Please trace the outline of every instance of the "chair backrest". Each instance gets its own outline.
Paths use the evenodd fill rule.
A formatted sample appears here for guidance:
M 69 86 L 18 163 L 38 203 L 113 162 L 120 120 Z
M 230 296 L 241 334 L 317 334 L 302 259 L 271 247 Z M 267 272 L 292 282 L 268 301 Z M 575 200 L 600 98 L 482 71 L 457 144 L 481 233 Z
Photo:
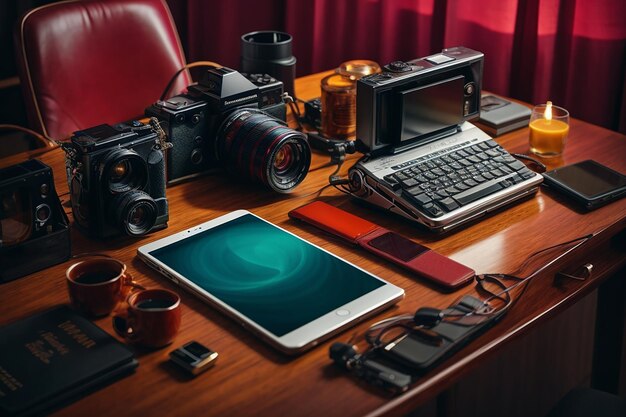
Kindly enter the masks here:
M 185 57 L 172 16 L 164 0 L 90 0 L 86 1 L 66 1 L 37 8 L 24 15 L 17 28 L 15 36 L 17 60 L 30 126 L 48 137 L 57 139 L 66 138 L 74 131 L 105 123 L 113 124 L 142 116 L 145 108 L 157 100 L 175 72 L 185 65 Z M 191 81 L 188 71 L 184 71 L 170 91 L 177 92 L 185 88 Z

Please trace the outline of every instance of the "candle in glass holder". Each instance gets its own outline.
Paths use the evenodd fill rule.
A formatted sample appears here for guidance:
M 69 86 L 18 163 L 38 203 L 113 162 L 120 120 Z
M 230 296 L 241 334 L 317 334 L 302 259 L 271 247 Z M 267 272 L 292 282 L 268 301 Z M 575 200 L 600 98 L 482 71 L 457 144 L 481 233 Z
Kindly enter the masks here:
M 557 106 L 553 106 L 551 100 L 544 105 L 539 105 L 534 107 L 529 124 L 530 132 L 529 142 L 531 151 L 541 157 L 555 157 L 561 155 L 564 149 L 569 131 L 569 114 L 567 110 Z

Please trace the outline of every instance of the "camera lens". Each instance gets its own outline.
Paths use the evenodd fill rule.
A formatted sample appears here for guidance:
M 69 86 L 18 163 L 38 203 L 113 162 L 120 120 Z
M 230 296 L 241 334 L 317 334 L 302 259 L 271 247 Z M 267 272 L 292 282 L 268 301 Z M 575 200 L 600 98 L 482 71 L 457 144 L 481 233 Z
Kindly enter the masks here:
M 310 149 L 305 135 L 288 127 L 281 121 L 258 109 L 244 109 L 236 110 L 227 117 L 217 131 L 216 150 L 216 158 L 224 165 L 232 171 L 251 180 L 263 183 L 278 192 L 289 192 L 303 180 L 308 172 L 311 158 Z
M 157 215 L 157 206 L 154 200 L 149 195 L 142 191 L 135 190 L 116 196 L 112 202 L 112 206 L 114 215 L 113 222 L 126 234 L 132 236 L 139 236 L 147 233 L 152 229 L 155 224 Z
M 41 204 L 35 208 L 35 217 L 37 222 L 41 225 L 45 224 L 49 219 L 51 215 L 51 211 L 50 207 L 46 204 Z
M 131 190 L 145 188 L 148 178 L 148 170 L 144 159 L 139 156 L 136 152 L 128 149 L 118 149 L 109 153 L 102 159 L 101 168 L 101 176 L 103 184 L 106 184 L 110 192 L 116 194 L 123 193 Z

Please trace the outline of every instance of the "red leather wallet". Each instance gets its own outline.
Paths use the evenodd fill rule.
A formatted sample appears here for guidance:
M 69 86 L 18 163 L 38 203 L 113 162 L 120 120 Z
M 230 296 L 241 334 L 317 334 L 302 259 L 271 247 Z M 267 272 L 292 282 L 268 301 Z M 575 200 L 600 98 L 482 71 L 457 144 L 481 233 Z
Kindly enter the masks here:
M 316 201 L 288 212 L 290 217 L 307 222 L 325 231 L 340 237 L 405 268 L 448 289 L 454 289 L 470 282 L 475 275 L 475 271 L 455 261 L 437 253 L 401 235 L 340 209 L 321 201 Z

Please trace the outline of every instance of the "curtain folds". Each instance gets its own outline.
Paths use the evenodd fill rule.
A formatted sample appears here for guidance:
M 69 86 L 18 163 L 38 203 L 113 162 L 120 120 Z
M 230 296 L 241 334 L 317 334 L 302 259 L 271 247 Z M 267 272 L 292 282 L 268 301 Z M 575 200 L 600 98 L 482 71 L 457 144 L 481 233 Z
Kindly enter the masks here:
M 622 0 L 483 0 L 472 2 L 461 0 L 214 0 L 168 0 L 178 27 L 189 61 L 212 60 L 233 68 L 239 68 L 240 38 L 242 34 L 257 30 L 283 30 L 294 36 L 293 52 L 297 59 L 297 76 L 334 68 L 344 61 L 358 58 L 371 59 L 383 64 L 396 60 L 407 60 L 435 53 L 447 46 L 463 45 L 485 53 L 484 89 L 531 103 L 541 103 L 549 100 L 568 109 L 573 116 L 626 134 L 626 23 L 626 3 Z

